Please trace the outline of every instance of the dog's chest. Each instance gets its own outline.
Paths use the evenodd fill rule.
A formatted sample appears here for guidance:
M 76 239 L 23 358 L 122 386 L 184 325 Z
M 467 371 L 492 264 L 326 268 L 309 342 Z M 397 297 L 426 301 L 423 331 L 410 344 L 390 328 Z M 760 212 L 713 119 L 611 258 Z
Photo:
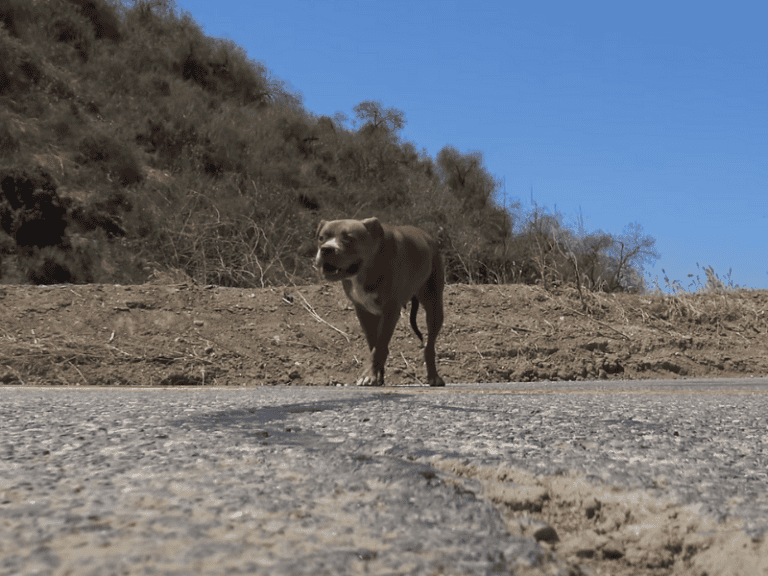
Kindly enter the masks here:
M 348 279 L 342 281 L 345 292 L 350 300 L 358 306 L 363 308 L 373 315 L 382 315 L 383 311 L 383 304 L 378 290 L 366 290 L 365 286 L 359 282 Z

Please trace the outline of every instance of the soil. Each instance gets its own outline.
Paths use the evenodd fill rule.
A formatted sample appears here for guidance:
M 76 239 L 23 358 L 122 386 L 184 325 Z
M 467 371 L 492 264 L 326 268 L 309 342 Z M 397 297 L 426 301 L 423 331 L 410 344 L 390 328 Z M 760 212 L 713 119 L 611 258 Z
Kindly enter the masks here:
M 240 386 L 271 385 L 341 385 L 354 383 L 368 350 L 353 309 L 338 284 L 252 289 L 237 289 L 198 285 L 186 279 L 163 275 L 144 285 L 116 285 L 0 286 L 0 383 L 16 385 L 101 385 L 116 386 L 199 385 Z M 437 342 L 438 369 L 447 383 L 480 382 L 754 376 L 768 374 L 768 293 L 755 291 L 668 296 L 586 293 L 581 297 L 575 288 L 564 288 L 550 293 L 541 288 L 518 285 L 450 285 L 445 289 L 446 321 Z M 386 376 L 387 385 L 423 383 L 426 375 L 419 340 L 412 332 L 404 310 L 391 344 Z M 418 322 L 424 328 L 423 313 Z

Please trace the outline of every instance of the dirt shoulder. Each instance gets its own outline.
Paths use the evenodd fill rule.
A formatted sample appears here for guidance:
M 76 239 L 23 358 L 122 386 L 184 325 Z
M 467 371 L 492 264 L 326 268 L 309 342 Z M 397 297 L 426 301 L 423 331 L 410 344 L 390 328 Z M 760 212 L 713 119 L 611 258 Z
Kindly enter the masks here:
M 366 347 L 353 310 L 338 284 L 245 290 L 171 282 L 128 286 L 104 285 L 68 285 L 48 287 L 0 285 L 0 383 L 38 385 L 335 385 L 355 382 Z M 753 376 L 768 374 L 767 292 L 652 297 L 623 294 L 586 294 L 583 301 L 573 288 L 550 293 L 536 287 L 451 285 L 445 289 L 446 321 L 437 345 L 439 370 L 447 382 L 475 382 Z M 425 376 L 419 344 L 403 314 L 392 341 L 386 381 L 391 384 L 422 382 Z

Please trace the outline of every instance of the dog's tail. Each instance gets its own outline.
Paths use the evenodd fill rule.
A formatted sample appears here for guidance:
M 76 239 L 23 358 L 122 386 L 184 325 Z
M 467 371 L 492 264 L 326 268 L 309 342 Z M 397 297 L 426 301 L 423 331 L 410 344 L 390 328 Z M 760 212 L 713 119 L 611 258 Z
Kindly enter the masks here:
M 423 345 L 423 338 L 422 334 L 419 329 L 416 322 L 418 309 L 419 309 L 419 301 L 415 295 L 411 300 L 410 323 L 413 330 Z

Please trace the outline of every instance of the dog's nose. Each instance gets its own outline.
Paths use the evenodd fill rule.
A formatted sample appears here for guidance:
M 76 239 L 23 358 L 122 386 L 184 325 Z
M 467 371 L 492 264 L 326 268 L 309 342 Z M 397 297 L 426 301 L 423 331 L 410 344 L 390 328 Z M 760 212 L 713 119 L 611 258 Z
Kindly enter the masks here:
M 334 254 L 336 248 L 328 246 L 324 246 L 320 248 L 320 251 L 323 256 L 328 256 Z

